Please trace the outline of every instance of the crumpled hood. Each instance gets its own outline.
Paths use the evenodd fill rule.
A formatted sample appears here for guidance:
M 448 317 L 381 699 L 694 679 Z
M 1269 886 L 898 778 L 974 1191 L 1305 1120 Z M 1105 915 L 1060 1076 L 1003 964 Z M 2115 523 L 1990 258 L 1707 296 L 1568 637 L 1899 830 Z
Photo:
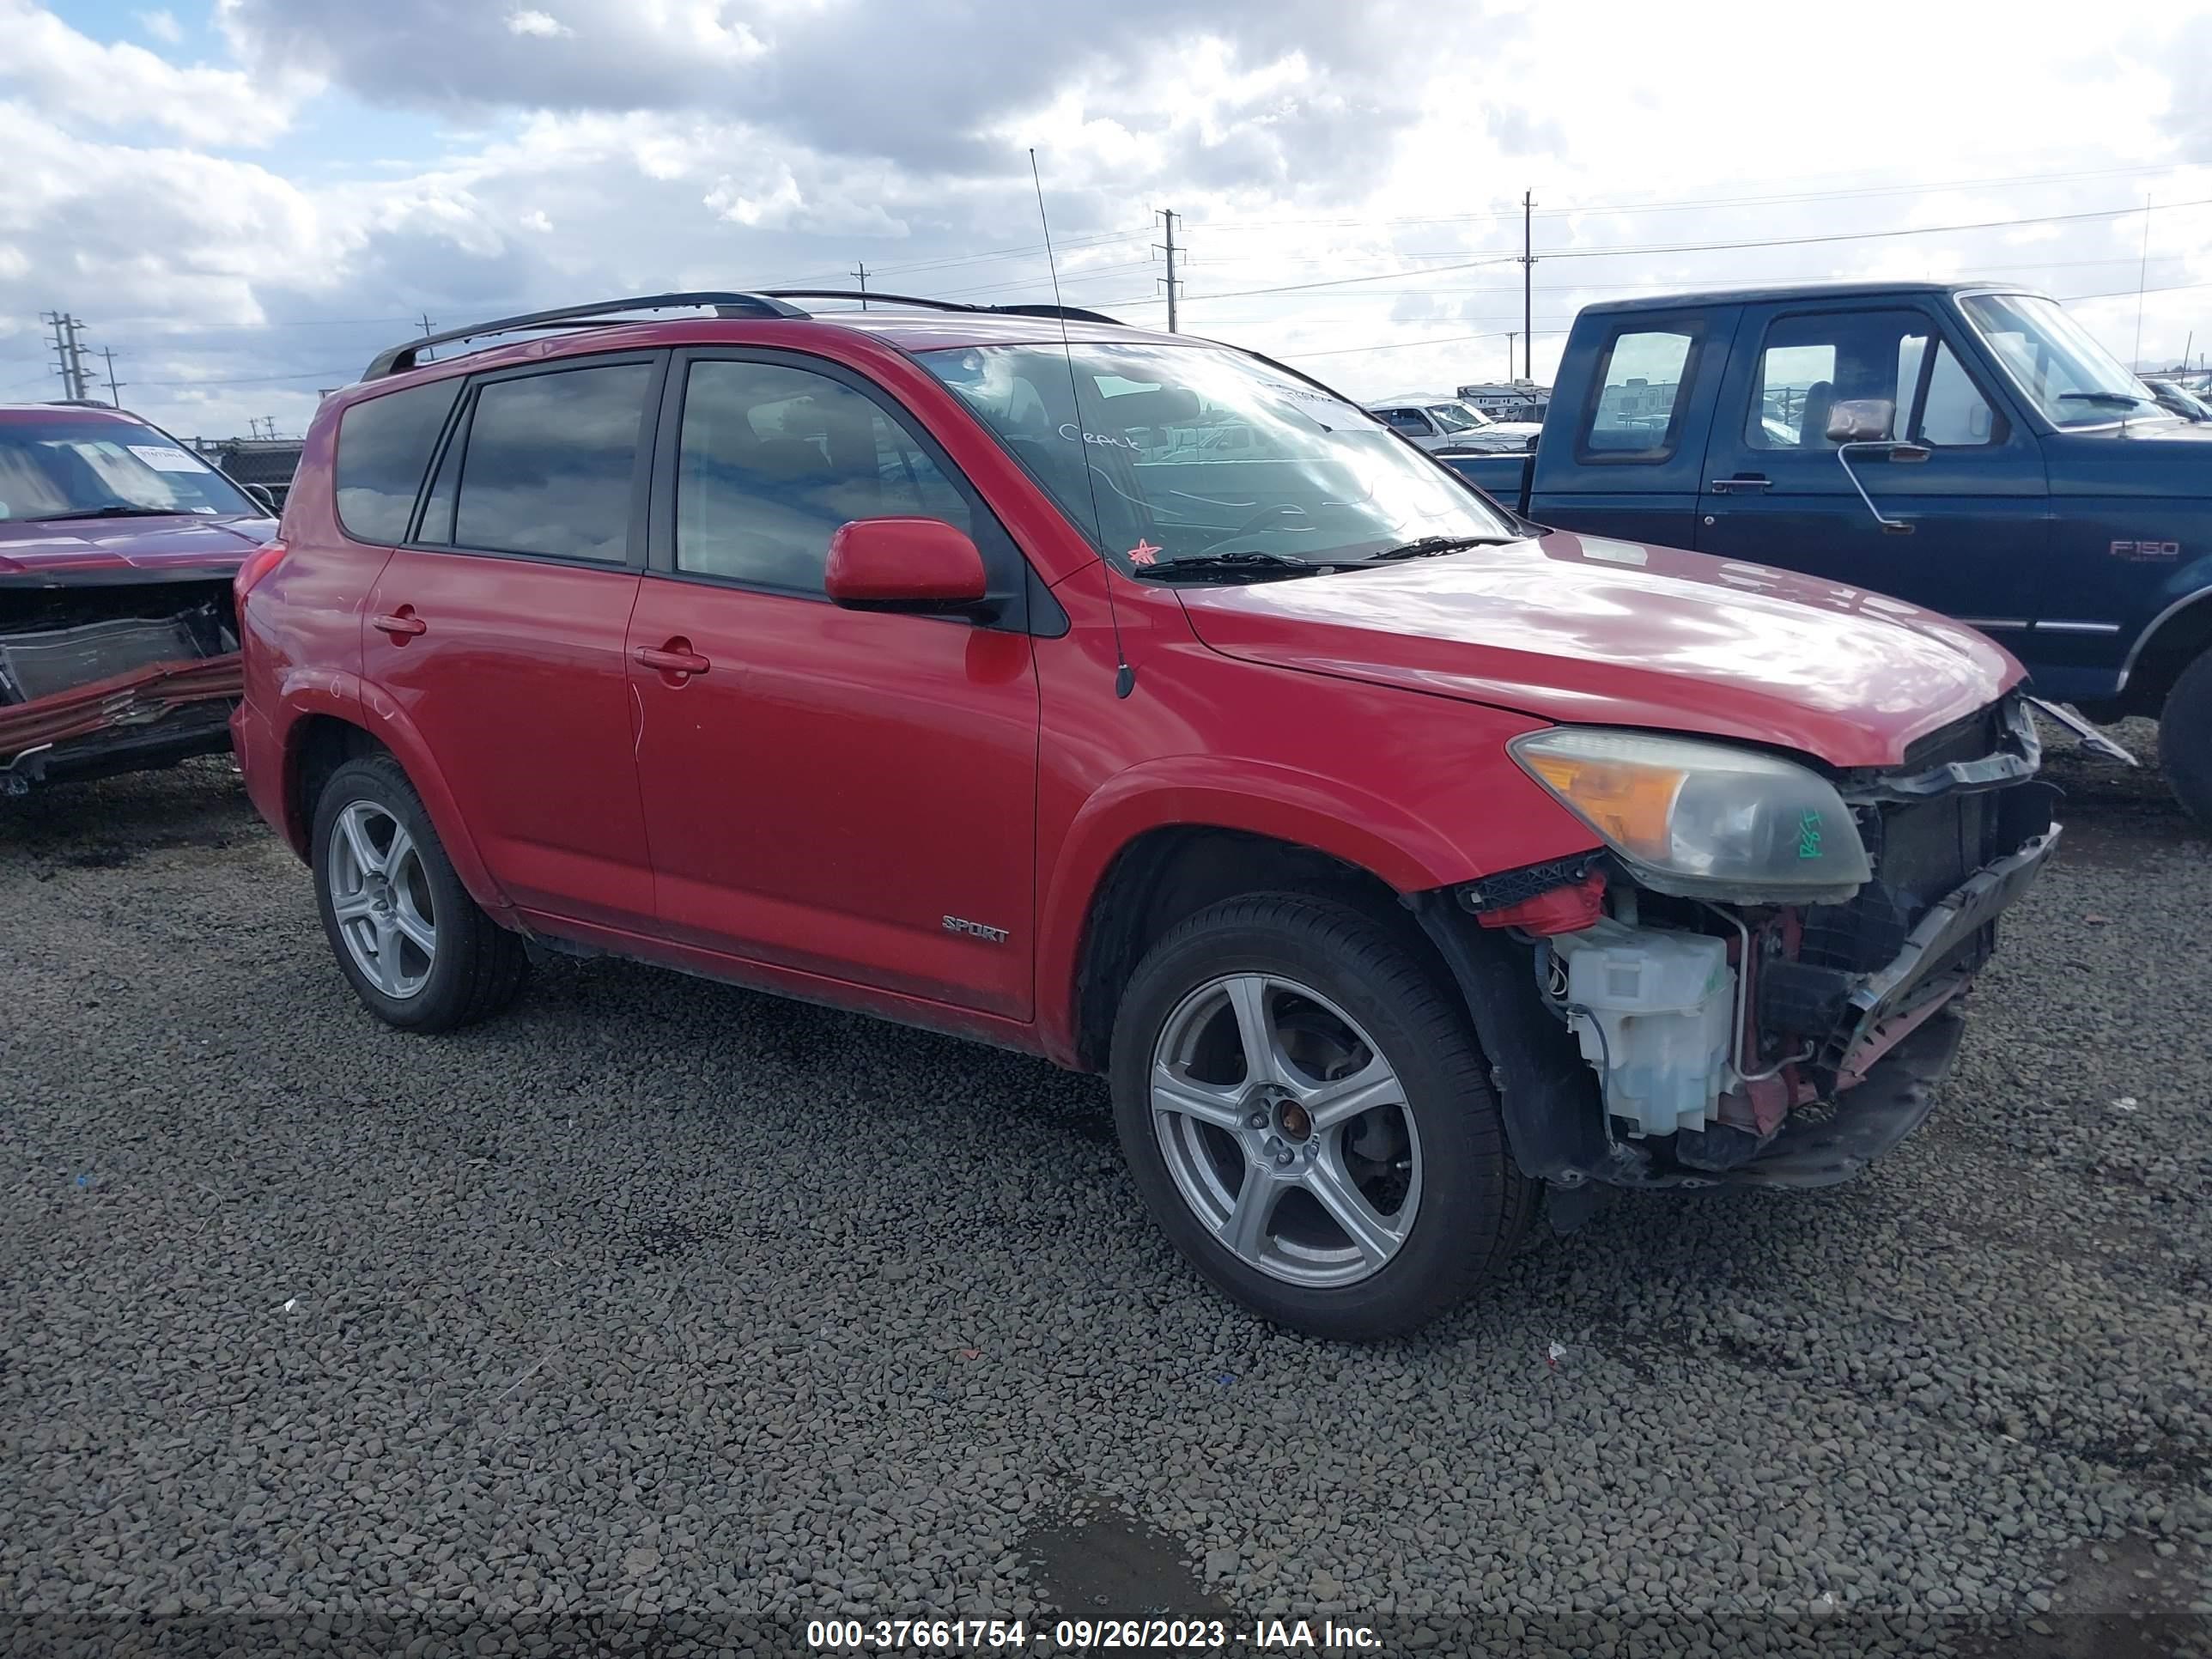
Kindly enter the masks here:
M 276 533 L 275 520 L 176 514 L 160 518 L 89 519 L 45 523 L 0 520 L 0 577 L 38 573 L 64 583 L 77 577 L 98 581 L 103 575 L 234 567 Z
M 1470 699 L 1564 722 L 1660 728 L 1783 745 L 1841 767 L 1896 765 L 1912 742 L 1992 702 L 2023 676 L 2017 661 L 1983 635 L 1929 611 L 1833 582 L 1682 550 L 1554 532 L 1534 539 L 1379 568 L 1242 586 L 1178 587 L 1194 631 L 1206 646 L 1235 658 Z

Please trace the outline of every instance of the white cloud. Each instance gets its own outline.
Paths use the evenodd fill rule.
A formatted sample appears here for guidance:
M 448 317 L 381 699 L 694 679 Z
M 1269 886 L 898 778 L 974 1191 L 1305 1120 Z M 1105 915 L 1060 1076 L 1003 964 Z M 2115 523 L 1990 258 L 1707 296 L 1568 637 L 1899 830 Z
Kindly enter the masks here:
M 289 127 L 296 102 L 314 88 L 310 77 L 283 71 L 258 80 L 238 70 L 179 66 L 134 43 L 99 44 L 28 0 L 0 0 L 0 36 L 9 46 L 0 56 L 0 94 L 60 119 L 112 128 L 150 125 L 165 129 L 189 143 L 210 147 L 266 144 Z
M 518 221 L 524 228 L 540 234 L 550 234 L 554 228 L 551 220 L 542 210 L 533 209 L 523 214 Z
M 506 27 L 511 34 L 549 39 L 571 36 L 574 33 L 572 29 L 547 13 L 533 9 L 515 9 L 506 16 Z
M 183 29 L 173 14 L 165 9 L 134 13 L 136 20 L 145 33 L 167 45 L 179 45 L 183 39 Z

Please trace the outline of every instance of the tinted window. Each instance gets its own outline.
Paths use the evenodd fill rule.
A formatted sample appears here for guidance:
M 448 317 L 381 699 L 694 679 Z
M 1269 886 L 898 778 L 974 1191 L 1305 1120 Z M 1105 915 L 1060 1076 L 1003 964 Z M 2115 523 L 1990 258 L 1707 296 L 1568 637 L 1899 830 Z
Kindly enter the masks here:
M 1672 453 L 1674 417 L 1682 400 L 1692 337 L 1687 333 L 1666 331 L 1622 331 L 1609 346 L 1598 395 L 1584 433 L 1583 448 L 1598 453 L 1659 459 Z
M 454 543 L 463 547 L 615 562 L 627 557 L 634 474 L 647 398 L 654 372 L 649 364 L 630 363 L 561 371 L 488 383 L 480 387 L 470 422 L 455 512 Z
M 1832 450 L 1826 434 L 1830 413 L 1838 400 L 1879 401 L 1892 406 L 1891 435 L 1902 432 L 1917 387 L 1929 337 L 1929 319 L 1916 311 L 1870 311 L 1784 318 L 1769 326 L 1759 360 L 1759 379 L 1746 427 L 1746 441 L 1753 448 Z
M 368 542 L 396 543 L 404 538 L 425 467 L 461 386 L 458 379 L 424 385 L 369 399 L 349 407 L 340 417 L 332 482 L 339 521 L 350 536 Z
M 1427 420 L 1417 411 L 1401 409 L 1380 410 L 1380 418 L 1395 430 L 1412 435 L 1427 435 L 1431 429 Z
M 830 538 L 847 521 L 886 516 L 934 517 L 975 535 L 969 502 L 904 425 L 859 391 L 821 374 L 776 364 L 711 361 L 696 363 L 689 370 L 680 443 L 675 554 L 678 569 L 793 589 L 820 592 Z

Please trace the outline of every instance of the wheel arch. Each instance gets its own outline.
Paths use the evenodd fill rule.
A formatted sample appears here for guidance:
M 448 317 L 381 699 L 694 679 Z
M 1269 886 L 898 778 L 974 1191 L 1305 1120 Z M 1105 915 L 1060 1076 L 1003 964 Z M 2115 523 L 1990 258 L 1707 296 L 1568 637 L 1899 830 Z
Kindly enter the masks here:
M 301 714 L 285 733 L 283 781 L 285 833 L 297 855 L 312 861 L 310 838 L 317 800 L 325 784 L 341 765 L 354 758 L 383 753 L 398 762 L 418 795 L 454 871 L 471 898 L 484 910 L 495 913 L 513 908 L 481 856 L 442 775 L 410 723 L 379 691 L 363 687 L 362 712 L 372 726 L 344 713 L 320 709 Z
M 2177 679 L 2196 658 L 2212 648 L 2212 584 L 2173 601 L 2154 622 L 2130 653 L 2124 672 L 2124 683 L 2117 701 L 2124 712 L 2155 716 Z

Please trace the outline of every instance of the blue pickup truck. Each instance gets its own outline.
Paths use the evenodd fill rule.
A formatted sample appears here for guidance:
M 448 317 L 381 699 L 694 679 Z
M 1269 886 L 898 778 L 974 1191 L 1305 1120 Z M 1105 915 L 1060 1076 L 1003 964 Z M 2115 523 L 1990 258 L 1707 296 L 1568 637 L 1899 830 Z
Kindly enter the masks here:
M 1944 612 L 1984 629 L 2023 659 L 2039 696 L 2103 722 L 2140 714 L 2160 718 L 2161 756 L 2174 793 L 2201 823 L 2212 826 L 2212 425 L 2172 414 L 2047 295 L 1992 284 L 1884 283 L 1747 289 L 1607 302 L 1583 309 L 1573 326 L 1540 438 L 1530 454 L 1454 457 L 1448 463 L 1528 520 L 1621 540 L 1696 549 L 1745 562 L 1741 580 L 1756 586 L 1756 565 L 1783 566 Z

